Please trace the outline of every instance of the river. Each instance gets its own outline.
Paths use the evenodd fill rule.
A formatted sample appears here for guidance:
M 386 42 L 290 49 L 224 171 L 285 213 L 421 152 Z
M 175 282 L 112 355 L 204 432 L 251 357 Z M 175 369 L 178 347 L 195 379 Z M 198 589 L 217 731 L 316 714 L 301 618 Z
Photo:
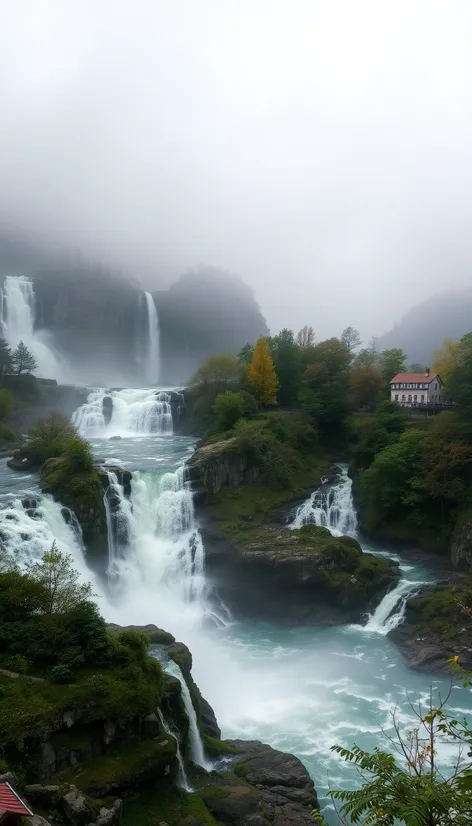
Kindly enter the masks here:
M 193 655 L 193 674 L 203 694 L 213 706 L 225 737 L 256 738 L 299 756 L 311 772 L 323 803 L 328 788 L 347 787 L 358 781 L 351 769 L 329 750 L 333 744 L 388 747 L 387 735 L 392 731 L 391 713 L 395 710 L 401 726 L 407 729 L 415 722 L 410 703 L 426 702 L 431 688 L 444 690 L 448 682 L 409 670 L 386 634 L 389 627 L 402 619 L 402 598 L 419 583 L 433 580 L 431 573 L 417 565 L 402 563 L 402 581 L 393 596 L 389 594 L 365 625 L 328 628 L 278 628 L 264 623 L 233 622 L 222 607 L 215 610 L 205 578 L 204 553 L 194 515 L 192 497 L 181 466 L 194 449 L 194 440 L 170 434 L 161 396 L 155 417 L 149 413 L 149 397 L 144 395 L 125 404 L 147 405 L 146 415 L 124 414 L 120 399 L 118 422 L 107 425 L 81 410 L 75 417 L 92 443 L 96 458 L 128 467 L 133 473 L 131 503 L 124 501 L 117 516 L 109 513 L 115 536 L 109 546 L 111 573 L 108 584 L 99 583 L 85 564 L 80 535 L 72 518 L 67 525 L 59 504 L 40 496 L 34 475 L 10 471 L 3 459 L 0 466 L 0 538 L 4 546 L 20 563 L 39 558 L 55 538 L 61 550 L 71 553 L 82 576 L 91 580 L 103 615 L 109 620 L 123 625 L 153 623 L 170 631 L 188 645 Z M 298 521 L 310 514 L 318 521 L 324 519 L 333 532 L 341 528 L 355 534 L 356 521 L 348 477 L 344 474 L 334 495 L 305 503 L 305 516 L 295 515 Z M 471 706 L 470 692 L 454 687 L 450 708 L 465 710 Z M 338 824 L 337 816 L 328 806 L 324 814 L 329 824 Z M 440 758 L 446 765 L 454 756 L 443 748 Z M 165 427 L 165 434 L 142 430 Z M 371 548 L 371 552 L 385 554 L 381 548 Z M 109 441 L 110 433 L 123 438 Z

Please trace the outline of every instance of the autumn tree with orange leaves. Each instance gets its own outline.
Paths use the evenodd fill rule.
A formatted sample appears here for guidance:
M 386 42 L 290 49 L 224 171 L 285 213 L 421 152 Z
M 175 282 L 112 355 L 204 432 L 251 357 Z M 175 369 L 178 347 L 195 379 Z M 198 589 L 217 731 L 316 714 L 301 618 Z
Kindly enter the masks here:
M 247 372 L 247 380 L 251 391 L 257 400 L 263 405 L 275 405 L 277 402 L 277 392 L 279 388 L 279 382 L 269 350 L 267 342 L 264 338 L 259 338 L 256 343 L 252 360 Z

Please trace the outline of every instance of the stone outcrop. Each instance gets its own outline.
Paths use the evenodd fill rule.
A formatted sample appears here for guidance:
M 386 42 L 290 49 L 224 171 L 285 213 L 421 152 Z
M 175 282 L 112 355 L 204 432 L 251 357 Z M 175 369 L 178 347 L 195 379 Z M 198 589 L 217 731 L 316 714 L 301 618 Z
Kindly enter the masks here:
M 404 622 L 388 635 L 399 648 L 409 667 L 419 671 L 451 675 L 451 668 L 447 661 L 457 656 L 460 666 L 472 670 L 472 633 L 469 616 L 463 606 L 470 606 L 472 591 L 459 583 L 444 583 L 422 587 L 420 594 L 408 598 Z
M 209 810 L 218 822 L 230 826 L 266 826 L 270 824 L 277 826 L 308 826 L 314 824 L 310 813 L 318 806 L 316 794 L 313 783 L 307 771 L 299 759 L 290 754 L 279 752 L 259 741 L 229 741 L 229 745 L 240 752 L 226 773 L 222 771 L 215 784 L 201 789 L 201 795 Z
M 206 552 L 207 574 L 213 580 L 222 599 L 235 615 L 278 621 L 286 624 L 325 623 L 330 624 L 359 621 L 365 613 L 376 607 L 386 593 L 399 580 L 399 569 L 396 563 L 363 553 L 358 542 L 350 537 L 333 537 L 326 528 L 307 526 L 297 531 L 279 527 L 265 527 L 231 542 L 219 532 L 218 526 L 210 523 L 203 530 Z
M 238 440 L 234 437 L 220 442 L 200 447 L 189 460 L 187 464 L 188 471 L 197 504 L 204 504 L 208 497 L 222 490 L 245 484 L 255 484 L 260 478 L 260 469 L 240 449 Z
M 461 519 L 453 534 L 450 547 L 450 556 L 452 564 L 457 570 L 468 571 L 472 571 L 472 512 L 465 517 Z

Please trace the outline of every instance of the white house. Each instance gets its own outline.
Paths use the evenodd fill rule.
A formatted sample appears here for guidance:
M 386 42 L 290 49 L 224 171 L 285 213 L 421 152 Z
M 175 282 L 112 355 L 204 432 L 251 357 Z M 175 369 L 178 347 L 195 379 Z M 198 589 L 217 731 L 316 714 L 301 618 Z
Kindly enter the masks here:
M 408 407 L 412 406 L 425 405 L 434 406 L 444 403 L 443 392 L 443 383 L 439 375 L 431 372 L 427 368 L 424 373 L 398 373 L 390 382 L 391 400 L 398 403 L 399 405 Z

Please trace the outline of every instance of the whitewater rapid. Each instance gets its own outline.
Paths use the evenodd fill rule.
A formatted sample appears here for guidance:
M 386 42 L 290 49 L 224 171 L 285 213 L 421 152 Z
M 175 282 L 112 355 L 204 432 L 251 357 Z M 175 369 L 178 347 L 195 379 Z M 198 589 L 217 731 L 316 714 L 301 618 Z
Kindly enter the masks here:
M 124 465 L 134 473 L 129 499 L 110 469 L 109 542 L 106 554 L 109 575 L 105 582 L 96 579 L 86 565 L 80 532 L 69 514 L 67 523 L 60 505 L 39 494 L 34 476 L 9 472 L 4 461 L 0 463 L 0 539 L 19 564 L 39 559 L 55 538 L 61 550 L 71 553 L 76 568 L 92 585 L 101 611 L 110 623 L 142 625 L 152 623 L 169 631 L 189 646 L 193 656 L 193 675 L 203 694 L 215 710 L 224 736 L 258 739 L 300 756 L 314 777 L 322 801 L 327 787 L 347 787 L 358 781 L 354 773 L 330 751 L 332 744 L 388 747 L 387 735 L 392 732 L 391 711 L 396 708 L 400 726 L 410 728 L 414 720 L 410 702 L 427 701 L 431 685 L 441 688 L 443 682 L 408 670 L 387 635 L 387 623 L 399 620 L 406 590 L 429 577 L 418 565 L 403 565 L 401 590 L 391 591 L 364 625 L 326 628 L 279 628 L 266 623 L 234 622 L 226 615 L 213 615 L 214 604 L 206 582 L 204 552 L 195 516 L 192 497 L 183 466 L 194 447 L 193 440 L 175 435 L 157 439 L 153 434 L 134 436 L 127 432 L 121 440 L 92 439 L 95 455 L 113 465 Z M 326 523 L 333 531 L 352 520 L 352 498 L 347 495 L 349 480 L 343 473 L 337 495 L 326 496 Z M 324 814 L 329 824 L 338 823 L 329 807 Z M 198 756 L 198 743 L 194 743 L 194 756 Z M 460 706 L 467 703 L 461 694 Z M 381 555 L 383 549 L 370 549 Z
M 91 391 L 85 403 L 74 412 L 72 420 L 81 435 L 87 438 L 144 436 L 151 434 L 170 436 L 173 432 L 173 422 L 170 392 L 156 388 L 132 389 L 110 389 L 100 388 Z

